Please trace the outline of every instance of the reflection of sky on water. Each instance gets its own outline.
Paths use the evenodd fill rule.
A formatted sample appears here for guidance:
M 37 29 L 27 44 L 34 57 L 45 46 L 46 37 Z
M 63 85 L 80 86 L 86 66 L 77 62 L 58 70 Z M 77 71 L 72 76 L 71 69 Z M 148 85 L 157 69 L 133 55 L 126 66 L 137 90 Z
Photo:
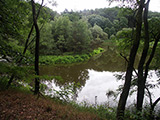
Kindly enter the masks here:
M 147 81 L 149 83 L 153 85 L 157 85 L 158 82 L 156 81 L 159 79 L 155 73 L 155 71 L 151 70 L 149 73 L 149 77 Z M 160 98 L 160 88 L 158 86 L 154 89 L 150 89 L 150 92 L 154 94 L 152 94 L 153 98 L 153 103 L 159 96 Z
M 77 91 L 78 93 L 78 95 L 77 102 L 81 102 L 85 101 L 89 103 L 94 104 L 95 102 L 95 96 L 97 96 L 97 100 L 99 104 L 106 102 L 107 100 L 106 92 L 109 90 L 114 90 L 115 92 L 118 87 L 118 86 L 122 84 L 122 82 L 121 80 L 117 81 L 116 77 L 113 75 L 121 72 L 111 72 L 107 71 L 99 72 L 92 69 L 88 69 L 88 76 L 89 76 L 84 87 L 82 87 L 82 89 Z M 53 90 L 54 89 L 58 91 L 60 90 L 60 87 L 55 84 L 55 80 L 51 80 L 53 81 L 46 81 L 44 82 L 48 87 L 49 88 Z M 50 91 L 46 90 L 46 94 L 50 95 L 54 93 L 51 93 Z
M 99 72 L 92 69 L 89 69 L 88 72 L 89 72 L 88 76 L 89 76 L 84 87 L 79 91 L 78 92 L 77 90 L 78 94 L 77 102 L 81 102 L 85 101 L 89 103 L 94 104 L 95 102 L 95 96 L 97 96 L 97 100 L 98 104 L 101 104 L 108 101 L 106 94 L 107 91 L 110 90 L 116 91 L 116 90 L 120 84 L 121 85 L 124 83 L 120 80 L 117 80 L 116 76 L 115 78 L 115 74 L 120 74 L 123 72 L 111 72 L 107 71 Z M 148 83 L 156 84 L 157 82 L 155 81 L 159 79 L 158 78 L 154 71 L 150 71 L 149 74 Z M 155 88 L 157 89 L 151 89 L 150 91 L 155 94 L 153 95 L 152 96 L 154 102 L 160 95 L 159 88 Z M 60 87 L 55 85 L 54 80 L 49 82 L 46 81 L 47 86 L 56 90 L 60 90 Z M 134 102 L 137 102 L 135 101 L 136 97 L 136 92 L 131 96 L 129 96 L 127 103 L 128 105 Z M 111 97 L 110 101 L 110 105 L 112 105 L 112 103 L 115 103 Z M 149 100 L 148 97 L 145 97 L 145 102 Z M 117 101 L 119 98 L 118 96 Z M 47 94 L 50 92 L 46 93 Z
M 94 104 L 95 102 L 95 96 L 97 96 L 97 102 L 100 104 L 108 101 L 108 98 L 107 99 L 106 93 L 109 90 L 116 91 L 117 88 L 118 90 L 119 85 L 120 85 L 124 84 L 122 80 L 117 81 L 116 75 L 120 74 L 124 74 L 125 73 L 121 71 L 126 71 L 126 62 L 115 53 L 116 52 L 109 49 L 96 59 L 92 59 L 88 62 L 81 64 L 77 64 L 69 66 L 50 66 L 52 65 L 46 66 L 41 66 L 40 69 L 40 74 L 42 75 L 46 75 L 61 76 L 62 80 L 55 79 L 50 82 L 45 81 L 48 86 L 53 89 L 60 90 L 60 88 L 73 83 L 80 83 L 80 88 L 78 88 L 74 87 L 73 92 L 74 90 L 74 100 L 77 96 L 77 102 L 87 101 L 88 102 Z M 149 72 L 149 77 L 147 81 L 147 82 L 157 84 L 156 80 L 158 80 L 158 78 L 154 71 L 153 70 Z M 153 99 L 153 103 L 160 95 L 159 88 L 155 88 L 157 89 L 150 89 L 151 92 L 154 93 Z M 136 91 L 132 96 L 129 96 L 129 98 L 127 102 L 128 106 L 131 103 L 136 102 L 136 93 L 137 95 Z M 110 106 L 112 102 L 113 103 L 113 97 L 109 98 L 110 102 Z M 149 101 L 147 97 L 145 97 L 145 101 Z M 116 99 L 118 102 L 119 96 Z M 136 87 L 133 88 L 136 90 Z M 116 71 L 120 71 L 120 72 L 116 72 Z M 138 57 L 137 60 L 138 62 Z
M 85 100 L 86 101 L 91 102 L 89 103 L 94 103 L 95 101 L 95 96 L 97 96 L 97 99 L 98 103 L 102 103 L 107 101 L 106 91 L 107 92 L 109 90 L 116 90 L 121 83 L 122 85 L 122 81 L 117 81 L 115 76 L 113 74 L 117 72 L 110 72 L 106 71 L 108 72 L 102 71 L 104 72 L 99 72 L 92 70 L 88 70 L 89 72 L 89 76 L 90 76 L 88 80 L 87 80 L 85 85 L 82 89 L 80 93 L 78 95 L 77 101 L 81 102 Z
M 107 71 L 99 72 L 92 70 L 88 70 L 89 72 L 89 80 L 87 80 L 86 84 L 78 95 L 78 99 L 77 97 L 78 102 L 86 101 L 93 104 L 94 102 L 95 104 L 95 97 L 96 95 L 98 99 L 97 100 L 99 104 L 106 102 L 108 100 L 106 94 L 107 91 L 110 90 L 116 91 L 119 85 L 123 85 L 123 82 L 120 80 L 117 81 L 117 77 L 116 79 L 115 74 L 119 74 L 121 72 L 109 72 Z M 157 84 L 158 77 L 157 76 L 154 71 L 150 71 L 149 74 L 149 78 L 147 79 L 148 83 Z M 152 95 L 153 103 L 160 95 L 159 88 L 157 87 L 154 89 L 150 89 L 150 92 L 153 93 Z M 134 95 L 128 97 L 127 103 L 128 105 L 134 102 L 136 102 L 136 94 L 137 94 L 136 92 L 132 94 Z M 147 98 L 145 95 L 145 102 L 149 102 L 148 96 Z M 119 99 L 118 97 L 117 100 Z

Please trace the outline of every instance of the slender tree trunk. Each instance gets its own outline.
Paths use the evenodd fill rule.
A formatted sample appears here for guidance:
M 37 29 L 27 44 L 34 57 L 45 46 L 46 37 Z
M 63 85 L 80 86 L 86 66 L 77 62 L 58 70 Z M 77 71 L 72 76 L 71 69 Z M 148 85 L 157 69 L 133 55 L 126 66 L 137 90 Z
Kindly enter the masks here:
M 27 50 L 28 47 L 30 45 L 31 42 L 29 43 L 29 40 L 33 31 L 33 28 L 34 28 L 34 22 L 28 35 L 27 39 L 26 39 L 25 46 L 21 58 L 15 62 L 18 64 L 19 67 Z M 14 75 L 13 73 L 10 78 L 6 87 L 8 89 L 10 86 L 15 76 Z M 36 19 L 38 19 L 44 0 L 42 0 L 41 6 L 40 6 L 37 14 Z M 29 43 L 29 44 L 28 43 Z
M 143 7 L 145 0 L 141 0 L 139 6 L 138 11 L 136 17 L 136 36 L 134 40 L 133 45 L 130 52 L 129 60 L 126 73 L 124 86 L 121 94 L 120 97 L 117 109 L 117 120 L 123 120 L 124 118 L 124 113 L 125 107 L 129 92 L 132 78 L 132 74 L 134 65 L 135 59 L 137 53 L 138 47 L 139 49 L 139 44 L 141 36 L 141 31 L 142 21 L 142 17 Z
M 149 68 L 149 66 L 154 56 L 158 43 L 160 39 L 160 33 L 155 40 L 155 42 L 153 46 L 152 51 L 148 60 L 145 67 L 145 76 L 144 76 L 146 80 L 148 74 Z
M 37 25 L 36 13 L 34 0 L 31 0 L 32 6 L 33 19 L 36 32 L 36 38 L 35 53 L 35 72 L 36 76 L 35 81 L 35 89 L 34 94 L 38 94 L 39 92 L 39 84 L 40 84 L 38 76 L 39 74 L 39 46 L 40 34 L 38 24 Z
M 26 38 L 25 48 L 24 48 L 22 56 L 17 63 L 19 63 L 20 64 L 23 59 L 24 56 L 26 52 L 28 47 L 29 47 L 29 40 L 33 31 L 34 26 L 34 22 L 33 20 L 33 24 L 28 35 L 27 40 Z M 39 16 L 41 10 L 44 0 L 42 0 L 41 6 L 39 7 L 37 15 L 34 15 L 37 17 L 35 19 L 37 20 Z
M 156 119 L 153 117 L 155 117 L 153 113 L 155 107 L 160 100 L 160 97 L 157 99 L 156 100 L 152 105 L 150 109 L 150 119 L 154 119 L 152 120 Z
M 158 43 L 160 39 L 160 33 L 157 37 L 153 46 L 151 54 L 146 64 L 145 70 L 145 74 L 144 78 L 147 79 L 148 72 L 149 70 L 149 66 L 154 56 Z M 153 112 L 156 105 L 160 100 L 160 96 L 152 105 L 152 101 L 151 103 L 150 116 L 151 119 L 155 119 L 154 118 Z M 151 96 L 151 95 L 150 94 L 150 96 Z M 150 97 L 150 99 L 151 99 L 151 98 Z
M 143 73 L 144 67 L 145 62 L 147 57 L 149 46 L 149 39 L 148 24 L 148 19 L 147 21 L 148 17 L 148 9 L 150 0 L 148 0 L 148 1 L 145 6 L 144 15 L 144 23 L 145 35 L 145 39 L 144 46 L 142 54 L 138 67 L 138 84 L 137 99 L 137 109 L 138 111 L 142 111 L 143 101 L 144 97 L 145 87 L 146 78 L 145 78 Z

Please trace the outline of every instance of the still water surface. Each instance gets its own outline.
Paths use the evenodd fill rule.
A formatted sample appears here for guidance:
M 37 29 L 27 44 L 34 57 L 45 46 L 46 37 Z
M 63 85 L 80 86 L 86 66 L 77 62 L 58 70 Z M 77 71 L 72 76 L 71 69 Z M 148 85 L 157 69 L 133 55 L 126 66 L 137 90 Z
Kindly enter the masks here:
M 116 76 L 121 74 L 125 74 L 126 66 L 127 63 L 119 56 L 113 51 L 112 50 L 108 50 L 101 55 L 95 57 L 91 60 L 85 63 L 76 65 L 68 66 L 41 66 L 40 69 L 40 74 L 42 75 L 46 75 L 61 76 L 63 80 L 58 80 L 54 79 L 51 81 L 46 81 L 45 84 L 46 84 L 51 88 L 58 90 L 67 85 L 74 83 L 80 83 L 80 88 L 74 88 L 74 93 L 75 93 L 73 98 L 78 102 L 81 102 L 86 101 L 89 103 L 94 104 L 95 102 L 95 96 L 97 96 L 97 103 L 100 104 L 110 101 L 112 104 L 114 99 L 110 98 L 108 99 L 106 95 L 106 92 L 110 90 L 116 91 L 117 88 L 118 90 L 119 85 L 123 85 L 123 81 L 121 80 L 117 80 Z M 158 79 L 154 72 L 150 70 L 150 75 L 152 72 L 152 77 L 150 78 L 150 82 L 154 82 Z M 128 103 L 133 102 L 135 98 L 135 94 L 133 96 L 129 98 Z M 155 97 L 160 95 L 157 91 L 159 89 L 155 89 L 151 92 L 155 92 L 156 93 Z M 116 104 L 116 103 L 117 102 L 113 103 Z M 117 99 L 118 101 L 118 96 Z

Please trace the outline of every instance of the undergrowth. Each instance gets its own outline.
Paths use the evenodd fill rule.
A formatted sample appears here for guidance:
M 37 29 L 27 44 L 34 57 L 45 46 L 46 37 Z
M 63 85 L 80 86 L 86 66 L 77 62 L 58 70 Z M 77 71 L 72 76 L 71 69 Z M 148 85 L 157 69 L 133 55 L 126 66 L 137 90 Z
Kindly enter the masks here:
M 101 53 L 105 50 L 103 48 L 99 48 L 95 50 L 92 50 L 94 51 L 88 54 L 72 55 L 56 56 L 50 55 L 44 56 L 40 56 L 40 60 L 39 61 L 41 65 L 45 65 L 56 64 L 66 64 L 79 63 L 87 61 L 93 56 L 97 54 Z

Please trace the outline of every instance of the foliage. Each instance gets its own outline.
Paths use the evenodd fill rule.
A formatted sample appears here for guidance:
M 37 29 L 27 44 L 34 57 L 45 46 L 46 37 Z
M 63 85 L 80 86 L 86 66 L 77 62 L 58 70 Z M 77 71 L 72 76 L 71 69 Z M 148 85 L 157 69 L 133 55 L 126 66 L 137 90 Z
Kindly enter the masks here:
M 32 50 L 28 50 L 27 51 L 28 46 L 30 49 L 32 48 L 32 44 L 35 38 L 34 39 L 35 36 L 33 30 L 32 11 L 30 3 L 30 1 L 18 0 L 13 1 L 9 0 L 3 0 L 5 1 L 0 1 L 0 5 L 1 9 L 0 10 L 1 14 L 0 25 L 3 25 L 0 29 L 0 56 L 0 60 L 8 62 L 6 63 L 2 63 L 4 67 L 3 68 L 1 72 L 1 76 L 5 76 L 7 79 L 4 80 L 8 82 L 7 88 L 11 84 L 9 83 L 16 82 L 13 84 L 19 84 L 19 82 L 23 81 L 27 82 L 26 81 L 30 80 L 34 77 L 36 77 L 34 74 L 33 69 L 31 69 L 27 66 L 22 66 L 22 64 L 24 65 L 28 65 L 33 62 L 33 54 Z M 48 14 L 47 14 L 42 10 L 43 11 L 39 14 L 37 12 L 37 16 L 35 16 L 39 25 L 43 24 L 49 19 Z M 36 9 L 39 13 L 38 8 L 40 11 L 40 5 L 36 3 Z M 39 15 L 39 19 L 38 18 Z
M 132 38 L 133 34 L 132 36 L 133 32 L 131 28 L 123 28 L 121 31 L 117 32 L 116 37 L 116 44 L 118 47 L 118 51 L 119 49 L 120 53 L 126 54 L 130 52 L 129 51 L 131 47 L 133 41 Z
M 32 67 L 27 66 L 23 67 L 25 66 L 22 67 L 14 66 L 11 64 L 12 65 L 8 65 L 8 63 L 4 63 L 0 62 L 0 66 L 2 69 L 0 71 L 0 75 L 1 73 L 3 77 L 3 74 L 5 76 L 13 74 L 15 75 L 17 79 L 19 78 L 23 80 L 23 79 L 27 79 L 31 77 L 31 76 L 28 75 L 32 73 L 31 69 L 32 71 Z
M 3 0 L 5 1 L 0 1 L 0 11 L 1 15 L 0 24 L 2 26 L 0 29 L 0 52 L 0 56 L 2 56 L 5 60 L 8 56 L 9 57 L 13 60 L 9 62 L 11 62 L 17 64 L 22 57 L 22 62 L 23 64 L 27 64 L 33 60 L 30 59 L 33 59 L 31 54 L 33 45 L 31 46 L 34 40 L 34 31 L 30 36 L 28 35 L 31 29 L 33 23 L 32 20 L 32 11 L 31 7 L 30 2 L 22 0 L 14 0 L 16 1 L 10 0 Z M 43 8 L 42 12 L 39 17 L 38 22 L 40 25 L 42 24 L 49 19 L 48 14 L 47 14 L 43 11 L 45 11 Z M 31 49 L 26 51 L 24 56 L 24 49 L 26 46 L 25 44 L 27 39 L 29 39 L 29 43 L 27 47 L 30 47 L 28 48 Z M 40 4 L 36 4 L 36 9 L 39 9 Z
M 0 1 L 1 4 L 0 5 L 1 10 L 0 8 L 1 17 L 0 22 L 1 25 L 0 32 L 4 34 L 1 34 L 1 35 L 6 38 L 7 37 L 18 38 L 20 37 L 20 32 L 22 32 L 22 28 L 24 24 L 23 24 L 26 17 L 26 14 L 28 10 L 27 8 L 26 11 L 23 11 L 24 5 L 23 7 L 23 2 L 21 2 L 18 0 L 13 1 L 11 0 L 3 0 L 5 1 Z M 19 12 L 16 11 L 19 10 Z M 19 5 L 21 4 L 22 6 Z M 6 34 L 6 37 L 5 36 Z
M 66 64 L 77 63 L 84 62 L 90 59 L 90 57 L 91 57 L 104 51 L 104 49 L 102 48 L 97 48 L 99 49 L 95 50 L 92 52 L 88 54 L 73 55 L 56 56 L 40 56 L 40 64 Z
M 91 29 L 90 27 L 90 30 L 92 34 L 93 38 L 92 39 L 94 40 L 91 41 L 91 45 L 93 49 L 99 47 L 104 41 L 108 40 L 108 34 L 104 32 L 102 28 L 99 26 L 95 24 Z
M 151 118 L 150 113 L 150 108 L 148 104 L 149 103 L 145 103 L 143 110 L 143 112 L 138 112 L 136 109 L 135 104 L 133 104 L 127 107 L 126 109 L 125 118 L 124 119 L 128 120 L 126 119 L 133 120 L 138 120 L 136 119 L 144 120 L 159 119 L 159 109 L 156 110 L 158 111 L 154 113 L 155 117 L 156 118 Z
M 20 55 L 21 57 L 22 53 L 23 47 L 21 46 L 23 42 L 22 40 L 26 35 L 26 33 L 30 25 L 28 25 L 28 17 L 27 15 L 29 11 L 28 12 L 29 7 L 25 10 L 27 11 L 22 11 L 26 8 L 23 6 L 28 6 L 28 3 L 23 4 L 25 3 L 19 1 L 19 0 L 14 1 L 8 0 L 6 2 L 6 0 L 0 3 L 1 7 L 0 11 L 1 15 L 0 24 L 2 26 L 0 29 L 0 48 L 0 56 L 3 56 L 4 58 L 7 56 L 11 58 L 12 60 L 12 62 L 17 60 Z M 27 29 L 24 29 L 25 28 Z
M 72 102 L 69 103 L 75 108 L 81 111 L 87 112 L 88 111 L 95 114 L 100 117 L 100 119 L 115 120 L 116 120 L 116 108 L 109 107 L 104 104 L 95 106 L 95 105 L 88 103 L 85 101 L 84 101 L 80 103 L 76 103 L 72 101 Z
M 94 39 L 99 38 L 101 39 L 99 40 L 103 40 L 101 41 L 106 40 L 108 39 L 108 37 L 107 33 L 103 32 L 103 29 L 97 25 L 96 24 L 92 27 L 94 28 L 91 28 L 92 35 Z
M 89 47 L 90 47 L 91 35 L 91 33 L 88 28 L 87 22 L 83 20 L 81 20 L 73 22 L 72 27 L 71 36 L 72 34 L 72 39 L 70 39 L 68 44 L 70 45 L 70 50 L 75 52 L 76 53 L 81 53 L 88 52 L 89 50 L 88 46 Z
M 55 41 L 51 44 L 55 44 L 55 46 L 56 44 L 55 49 L 57 49 L 62 53 L 66 51 L 67 47 L 66 44 L 67 46 L 67 41 L 69 40 L 71 36 L 70 37 L 71 32 L 70 34 L 71 30 L 71 22 L 67 16 L 63 17 L 64 16 L 59 16 L 61 17 L 56 18 L 52 25 L 52 34 L 53 34 L 52 36 L 54 40 Z
M 78 12 L 68 11 L 67 9 L 60 15 L 55 17 L 53 21 L 49 22 L 46 26 L 42 31 L 40 49 L 41 47 L 40 53 L 43 55 L 60 55 L 64 54 L 68 52 L 78 53 L 86 53 L 89 51 L 99 47 L 100 43 L 101 44 L 111 36 L 116 34 L 116 33 L 124 28 L 127 28 L 132 25 L 129 24 L 133 11 L 127 8 L 119 8 L 115 7 L 117 8 L 112 8 L 96 9 L 95 11 L 91 10 L 86 10 Z M 125 14 L 124 10 L 125 11 L 130 14 Z
M 151 50 L 150 48 L 149 52 L 150 54 L 155 40 L 160 38 L 158 38 L 160 32 L 160 28 L 158 27 L 160 24 L 160 17 L 158 18 L 159 17 L 156 17 L 149 19 L 148 23 L 149 21 L 149 27 L 150 41 L 150 46 Z M 160 60 L 159 62 L 160 54 L 159 56 L 160 44 L 159 46 L 160 43 L 158 43 L 154 58 L 153 59 L 152 63 L 151 68 L 155 69 L 159 69 L 160 65 Z
M 100 15 L 92 14 L 94 15 L 89 16 L 88 21 L 91 25 L 93 27 L 95 24 L 99 26 L 103 29 L 107 26 L 110 27 L 112 26 L 112 24 L 109 19 L 106 18 Z
M 87 57 L 83 59 L 82 60 L 81 56 L 78 55 L 74 56 L 70 56 L 72 55 L 68 56 L 41 56 L 40 59 L 40 63 L 43 64 L 67 64 L 79 62 L 83 62 L 86 58 L 87 59 L 88 55 Z
M 54 54 L 54 50 L 53 52 L 54 46 L 54 41 L 53 43 L 54 40 L 52 34 L 52 22 L 48 22 L 50 23 L 46 23 L 44 28 L 42 29 L 40 33 L 41 33 L 40 41 L 41 39 L 40 44 L 40 54 L 46 54 L 46 55 L 50 54 Z
M 87 22 L 81 19 L 76 21 L 71 21 L 67 15 L 64 16 L 56 17 L 55 20 L 48 24 L 48 27 L 43 30 L 44 31 L 42 34 L 42 39 L 41 37 L 42 42 L 40 46 L 41 47 L 41 51 L 40 52 L 44 55 L 60 55 L 65 53 L 68 52 L 78 53 L 87 52 L 89 51 L 89 49 L 91 38 L 91 34 L 88 28 Z
M 10 78 L 10 76 L 14 75 L 15 79 L 12 83 L 11 86 L 14 87 L 14 86 L 16 87 L 20 87 L 23 85 L 20 83 L 31 83 L 31 80 L 35 77 L 34 75 L 33 68 L 29 66 L 15 66 L 11 64 L 0 62 L 0 68 L 1 66 L 0 75 L 0 83 L 1 89 L 6 89 L 6 87 L 8 84 L 8 82 Z
M 67 10 L 63 10 L 65 11 L 60 14 L 63 16 L 68 16 L 70 20 L 70 21 L 74 22 L 79 21 L 82 17 L 82 16 L 79 12 L 75 12 L 71 11 L 70 12 L 66 9 Z
M 132 40 L 134 36 L 135 32 L 134 34 L 135 30 L 134 32 L 135 29 L 127 28 L 123 28 L 122 30 L 117 32 L 116 37 L 116 44 L 118 48 L 118 51 L 124 55 L 127 56 L 127 54 L 128 54 L 132 44 L 133 40 Z M 156 18 L 153 18 L 149 19 L 149 26 L 150 30 L 149 28 L 150 42 L 150 46 L 149 53 L 151 52 L 154 42 L 160 31 L 158 26 L 160 19 L 155 17 Z M 152 63 L 153 63 L 154 63 L 154 67 L 158 66 L 159 65 L 158 60 L 159 59 L 157 59 L 159 55 L 158 52 L 159 46 L 158 44 L 157 49 L 155 55 L 155 57 Z M 142 51 L 142 48 L 144 44 L 144 24 L 142 27 L 142 33 L 140 45 L 139 51 Z M 153 68 L 153 64 L 152 65 Z
M 40 64 L 65 64 L 78 63 L 86 61 L 90 59 L 91 57 L 104 51 L 102 48 L 98 48 L 104 41 L 107 41 L 109 37 L 112 42 L 117 38 L 116 44 L 120 52 L 127 54 L 132 44 L 132 39 L 129 39 L 134 35 L 130 27 L 135 27 L 134 20 L 132 15 L 133 11 L 129 9 L 114 7 L 116 8 L 107 8 L 91 10 L 86 10 L 78 12 L 70 12 L 66 10 L 60 15 L 45 6 L 41 11 L 37 22 L 41 30 L 40 53 L 45 56 L 41 56 L 40 60 Z M 25 85 L 28 90 L 32 88 L 30 85 L 35 77 L 41 80 L 50 79 L 49 77 L 35 75 L 32 67 L 26 66 L 33 63 L 34 48 L 35 32 L 31 32 L 31 35 L 27 34 L 30 32 L 33 25 L 31 7 L 30 0 L 1 0 L 0 3 L 0 46 L 0 81 L 1 89 L 5 89 L 4 88 L 13 74 L 14 76 L 12 87 L 16 88 L 17 87 L 23 89 Z M 159 39 L 158 35 L 160 32 L 159 25 L 160 27 L 159 13 L 149 12 L 149 25 L 150 45 L 150 49 L 149 53 L 150 55 L 155 39 Z M 115 109 L 109 108 L 102 106 L 97 106 L 93 111 L 103 118 L 108 117 L 107 119 L 115 119 Z M 73 89 L 74 85 L 71 85 L 65 88 L 60 91 L 55 91 L 59 96 L 64 99 L 68 99 L 68 96 L 73 93 Z M 160 48 L 158 42 L 158 48 L 157 48 L 153 63 L 153 68 L 159 69 L 160 65 L 160 57 L 159 52 Z M 137 114 L 128 113 L 129 118 L 133 119 L 137 119 Z M 27 39 L 29 39 L 28 49 L 24 56 L 25 44 Z M 144 31 L 142 31 L 141 44 L 142 46 L 144 43 Z M 40 86 L 42 91 L 46 89 L 46 85 L 42 84 Z M 83 108 L 92 109 L 89 105 L 84 104 Z M 40 8 L 40 4 L 36 3 L 36 12 Z M 18 61 L 22 58 L 21 65 Z M 136 85 L 136 81 L 133 81 L 132 84 Z M 96 48 L 99 50 L 94 50 Z M 69 53 L 72 55 L 67 55 Z M 62 80 L 61 78 L 58 79 Z

